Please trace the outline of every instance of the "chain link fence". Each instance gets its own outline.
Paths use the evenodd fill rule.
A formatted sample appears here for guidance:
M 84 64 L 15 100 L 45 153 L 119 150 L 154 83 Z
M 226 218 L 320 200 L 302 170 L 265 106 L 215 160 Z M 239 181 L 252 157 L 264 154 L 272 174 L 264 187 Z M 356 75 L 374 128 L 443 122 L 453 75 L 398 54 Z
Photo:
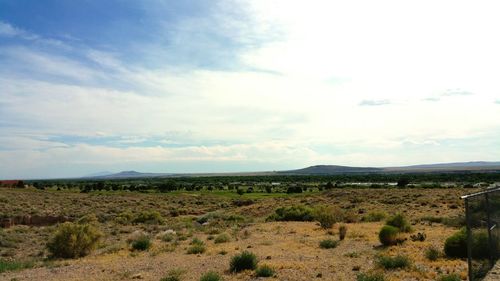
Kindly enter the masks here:
M 500 187 L 495 187 L 478 193 L 468 195 L 461 197 L 465 200 L 467 244 L 468 270 L 469 280 L 473 281 L 482 280 L 500 257 Z

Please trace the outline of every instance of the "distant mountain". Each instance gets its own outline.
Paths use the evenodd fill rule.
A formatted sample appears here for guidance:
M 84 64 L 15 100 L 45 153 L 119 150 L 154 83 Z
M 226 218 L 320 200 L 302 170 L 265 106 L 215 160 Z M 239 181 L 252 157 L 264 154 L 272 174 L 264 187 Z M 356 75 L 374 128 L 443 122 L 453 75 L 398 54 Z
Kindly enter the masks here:
M 102 179 L 117 179 L 136 178 L 145 178 L 156 177 L 169 176 L 174 174 L 162 173 L 143 173 L 135 171 L 122 171 L 122 172 L 111 174 L 99 176 L 95 176 L 89 177 L 87 178 Z
M 500 162 L 493 162 L 478 161 L 474 162 L 466 162 L 448 163 L 430 164 L 395 167 L 385 167 L 381 168 L 371 167 L 355 167 L 332 165 L 318 165 L 296 170 L 283 171 L 277 172 L 280 174 L 305 175 L 330 175 L 349 174 L 372 173 L 410 173 L 455 172 L 473 171 L 480 172 L 500 172 Z
M 495 162 L 477 161 L 473 161 L 471 162 L 460 162 L 450 163 L 428 164 L 407 166 L 405 167 L 408 168 L 458 168 L 462 168 L 483 167 L 496 167 L 500 166 L 500 162 Z
M 317 165 L 301 169 L 285 171 L 277 172 L 279 173 L 286 174 L 309 175 L 320 175 L 341 174 L 364 173 L 372 173 L 383 172 L 384 168 L 362 167 L 355 167 L 332 165 Z
M 474 162 L 462 162 L 448 163 L 430 164 L 416 165 L 400 167 L 393 167 L 385 168 L 386 171 L 392 171 L 415 172 L 442 172 L 449 171 L 447 172 L 457 171 L 500 171 L 500 162 L 472 161 Z
M 109 173 L 105 172 L 101 175 L 97 174 L 83 177 L 93 179 L 116 179 L 139 178 L 168 177 L 195 177 L 218 176 L 255 176 L 278 175 L 331 175 L 354 174 L 393 173 L 431 173 L 442 172 L 446 173 L 461 172 L 500 172 L 500 162 L 494 162 L 476 161 L 474 162 L 468 162 L 446 163 L 417 165 L 396 167 L 357 167 L 334 165 L 316 165 L 300 169 L 283 171 L 228 173 L 187 173 L 183 174 L 163 173 L 143 173 L 135 171 L 124 171 L 117 173 Z

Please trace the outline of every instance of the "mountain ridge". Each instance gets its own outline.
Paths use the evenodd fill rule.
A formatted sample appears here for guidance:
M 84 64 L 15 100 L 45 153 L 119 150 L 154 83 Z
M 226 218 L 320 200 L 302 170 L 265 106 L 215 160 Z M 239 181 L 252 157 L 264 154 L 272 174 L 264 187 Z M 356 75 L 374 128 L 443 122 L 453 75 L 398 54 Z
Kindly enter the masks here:
M 393 173 L 423 173 L 442 172 L 446 173 L 451 172 L 500 172 L 500 162 L 490 161 L 471 161 L 469 162 L 459 162 L 413 165 L 407 166 L 385 167 L 360 167 L 336 165 L 315 165 L 299 169 L 279 171 L 247 172 L 221 173 L 154 173 L 146 172 L 144 173 L 131 170 L 106 175 L 88 176 L 82 178 L 101 179 L 115 179 L 138 178 L 166 177 L 217 176 L 251 176 L 274 175 L 329 175 L 352 174 Z

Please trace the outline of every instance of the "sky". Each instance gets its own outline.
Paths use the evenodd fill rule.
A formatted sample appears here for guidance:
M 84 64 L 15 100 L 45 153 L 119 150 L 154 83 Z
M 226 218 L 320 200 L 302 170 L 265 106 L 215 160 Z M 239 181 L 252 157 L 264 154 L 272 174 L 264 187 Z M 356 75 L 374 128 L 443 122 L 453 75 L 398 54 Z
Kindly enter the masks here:
M 178 173 L 264 171 L 295 169 L 318 164 L 380 167 L 432 163 L 500 160 L 500 49 L 498 1 L 370 1 L 164 0 L 107 0 L 64 1 L 0 0 L 0 179 L 76 177 L 103 171 L 117 172 L 123 170 Z

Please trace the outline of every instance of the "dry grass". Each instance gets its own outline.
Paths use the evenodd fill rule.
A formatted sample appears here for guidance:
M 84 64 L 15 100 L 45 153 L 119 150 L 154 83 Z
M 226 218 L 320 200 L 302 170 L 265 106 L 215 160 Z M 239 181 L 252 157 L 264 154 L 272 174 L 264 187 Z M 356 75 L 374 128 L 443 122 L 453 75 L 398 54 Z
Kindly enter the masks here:
M 441 258 L 430 262 L 424 255 L 426 249 L 432 246 L 442 247 L 444 240 L 457 229 L 441 224 L 418 220 L 424 216 L 456 217 L 462 213 L 461 208 L 449 208 L 450 204 L 461 206 L 458 196 L 464 192 L 459 189 L 443 189 L 423 190 L 415 189 L 399 190 L 341 189 L 325 193 L 281 198 L 269 198 L 257 200 L 253 205 L 237 207 L 228 198 L 211 196 L 201 197 L 196 194 L 179 194 L 175 195 L 126 193 L 104 195 L 24 190 L 0 190 L 0 196 L 23 204 L 1 205 L 0 213 L 8 215 L 29 214 L 33 212 L 57 215 L 68 215 L 75 219 L 89 213 L 95 213 L 100 221 L 99 225 L 105 234 L 105 240 L 98 250 L 89 256 L 78 260 L 56 261 L 45 267 L 42 261 L 46 255 L 44 244 L 55 226 L 36 227 L 16 226 L 0 231 L 0 236 L 12 241 L 6 246 L 0 244 L 0 255 L 17 260 L 35 260 L 39 267 L 22 271 L 2 273 L 0 279 L 37 280 L 113 280 L 128 279 L 138 276 L 144 280 L 159 280 L 174 268 L 186 270 L 182 280 L 198 280 L 203 273 L 212 270 L 221 273 L 225 280 L 249 280 L 255 274 L 251 271 L 235 274 L 228 273 L 229 261 L 232 256 L 245 250 L 255 253 L 260 261 L 275 269 L 278 280 L 313 280 L 321 273 L 322 280 L 355 280 L 357 272 L 370 272 L 376 268 L 375 260 L 378 255 L 406 255 L 412 262 L 411 268 L 384 272 L 388 280 L 435 280 L 439 274 L 450 273 L 465 274 L 467 265 L 464 261 Z M 338 224 L 327 232 L 314 222 L 265 222 L 265 218 L 280 206 L 289 206 L 295 204 L 313 205 L 328 204 L 347 210 L 359 218 L 372 211 L 382 211 L 389 214 L 400 212 L 408 218 L 416 232 L 424 232 L 428 238 L 422 242 L 414 242 L 409 239 L 401 245 L 383 248 L 378 240 L 378 232 L 384 222 L 371 222 L 347 223 L 347 236 L 335 249 L 323 250 L 318 247 L 321 240 L 338 238 Z M 153 237 L 168 229 L 175 229 L 176 235 L 167 242 L 158 237 L 152 240 L 152 248 L 145 252 L 133 252 L 123 246 L 135 230 L 145 231 Z M 147 210 L 156 210 L 166 219 L 164 225 L 150 224 L 117 223 L 113 218 L 126 210 L 135 213 Z M 206 252 L 195 255 L 185 254 L 193 237 L 197 237 L 206 242 Z M 202 226 L 194 222 L 197 216 L 218 210 L 226 215 L 221 219 L 208 220 L 208 226 Z M 216 243 L 208 238 L 216 233 L 226 233 L 232 237 L 227 243 Z M 223 221 L 233 214 L 246 216 L 246 221 Z M 173 217 L 169 214 L 172 208 L 183 209 L 183 215 Z

